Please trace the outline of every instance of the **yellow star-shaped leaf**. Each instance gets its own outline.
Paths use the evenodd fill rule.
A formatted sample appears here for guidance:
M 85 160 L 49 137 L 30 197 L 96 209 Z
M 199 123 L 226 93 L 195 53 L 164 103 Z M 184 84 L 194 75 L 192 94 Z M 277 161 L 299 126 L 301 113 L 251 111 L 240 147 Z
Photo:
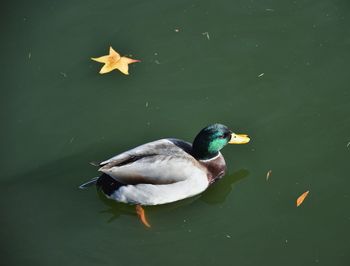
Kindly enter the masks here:
M 140 62 L 140 60 L 137 60 L 126 57 L 121 57 L 111 46 L 109 50 L 109 55 L 106 55 L 101 57 L 95 58 L 90 58 L 93 60 L 104 64 L 99 73 L 104 74 L 112 71 L 116 69 L 120 70 L 123 74 L 128 75 L 129 75 L 128 70 L 128 64 L 134 63 L 136 62 Z

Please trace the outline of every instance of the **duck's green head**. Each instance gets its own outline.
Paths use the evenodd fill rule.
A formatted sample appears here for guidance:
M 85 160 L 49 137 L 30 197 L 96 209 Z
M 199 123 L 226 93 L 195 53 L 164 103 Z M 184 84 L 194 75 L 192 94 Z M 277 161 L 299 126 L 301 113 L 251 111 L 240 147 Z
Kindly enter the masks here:
M 229 143 L 232 144 L 241 144 L 248 143 L 250 140 L 248 136 L 246 135 L 232 133 L 225 125 L 219 124 L 214 124 L 206 127 L 202 129 L 194 139 L 192 148 L 193 150 L 193 154 L 196 159 L 202 160 L 206 160 L 214 157 L 218 155 L 218 153 L 223 147 Z

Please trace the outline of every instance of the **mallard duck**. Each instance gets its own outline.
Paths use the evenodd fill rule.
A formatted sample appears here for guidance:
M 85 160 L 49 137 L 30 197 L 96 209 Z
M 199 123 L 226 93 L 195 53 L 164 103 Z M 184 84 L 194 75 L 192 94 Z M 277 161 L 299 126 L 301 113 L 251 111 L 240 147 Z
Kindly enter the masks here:
M 171 138 L 162 139 L 147 143 L 130 150 L 117 155 L 98 164 L 100 168 L 101 176 L 81 185 L 82 189 L 94 184 L 109 198 L 120 202 L 139 205 L 156 205 L 174 202 L 190 197 L 194 196 L 204 191 L 213 183 L 224 175 L 226 170 L 226 163 L 220 151 L 226 144 L 244 144 L 250 141 L 249 137 L 245 135 L 232 133 L 225 125 L 219 124 L 213 124 L 202 129 L 195 138 L 192 144 L 182 140 Z

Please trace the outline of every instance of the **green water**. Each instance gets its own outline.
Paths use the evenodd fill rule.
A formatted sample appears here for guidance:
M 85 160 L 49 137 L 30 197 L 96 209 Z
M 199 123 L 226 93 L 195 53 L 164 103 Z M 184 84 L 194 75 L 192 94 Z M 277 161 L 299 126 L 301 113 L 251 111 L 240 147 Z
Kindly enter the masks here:
M 15 0 L 1 6 L 1 127 L 0 236 L 2 265 L 293 265 L 350 265 L 350 226 L 349 200 L 350 111 L 349 72 L 350 52 L 350 3 L 346 0 L 279 1 L 275 0 L 190 1 L 27 1 Z M 93 189 L 80 191 L 77 186 L 98 174 L 88 162 L 101 160 L 145 142 L 165 137 L 176 137 L 191 141 L 202 127 L 213 122 L 224 123 L 237 132 L 250 134 L 252 141 L 247 145 L 225 147 L 223 151 L 228 167 L 227 176 L 200 196 L 173 204 L 145 209 L 152 227 L 148 231 L 138 220 L 132 207 L 107 201 Z M 99 76 L 100 64 L 89 59 L 107 54 L 109 44 L 123 55 L 130 55 L 143 61 L 130 66 L 130 77 L 116 72 Z M 311 192 L 300 208 L 295 206 L 295 199 L 307 189 Z M 272 173 L 267 182 L 266 175 L 270 169 Z

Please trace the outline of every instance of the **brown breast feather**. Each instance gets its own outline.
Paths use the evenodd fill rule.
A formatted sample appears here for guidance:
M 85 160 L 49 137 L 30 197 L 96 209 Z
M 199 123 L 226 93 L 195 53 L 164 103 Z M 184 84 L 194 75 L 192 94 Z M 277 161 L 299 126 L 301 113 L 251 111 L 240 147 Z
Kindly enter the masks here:
M 220 154 L 218 157 L 212 160 L 204 161 L 200 161 L 200 164 L 204 166 L 207 170 L 207 177 L 210 184 L 212 184 L 213 183 L 224 175 L 226 171 L 226 164 L 223 156 Z

